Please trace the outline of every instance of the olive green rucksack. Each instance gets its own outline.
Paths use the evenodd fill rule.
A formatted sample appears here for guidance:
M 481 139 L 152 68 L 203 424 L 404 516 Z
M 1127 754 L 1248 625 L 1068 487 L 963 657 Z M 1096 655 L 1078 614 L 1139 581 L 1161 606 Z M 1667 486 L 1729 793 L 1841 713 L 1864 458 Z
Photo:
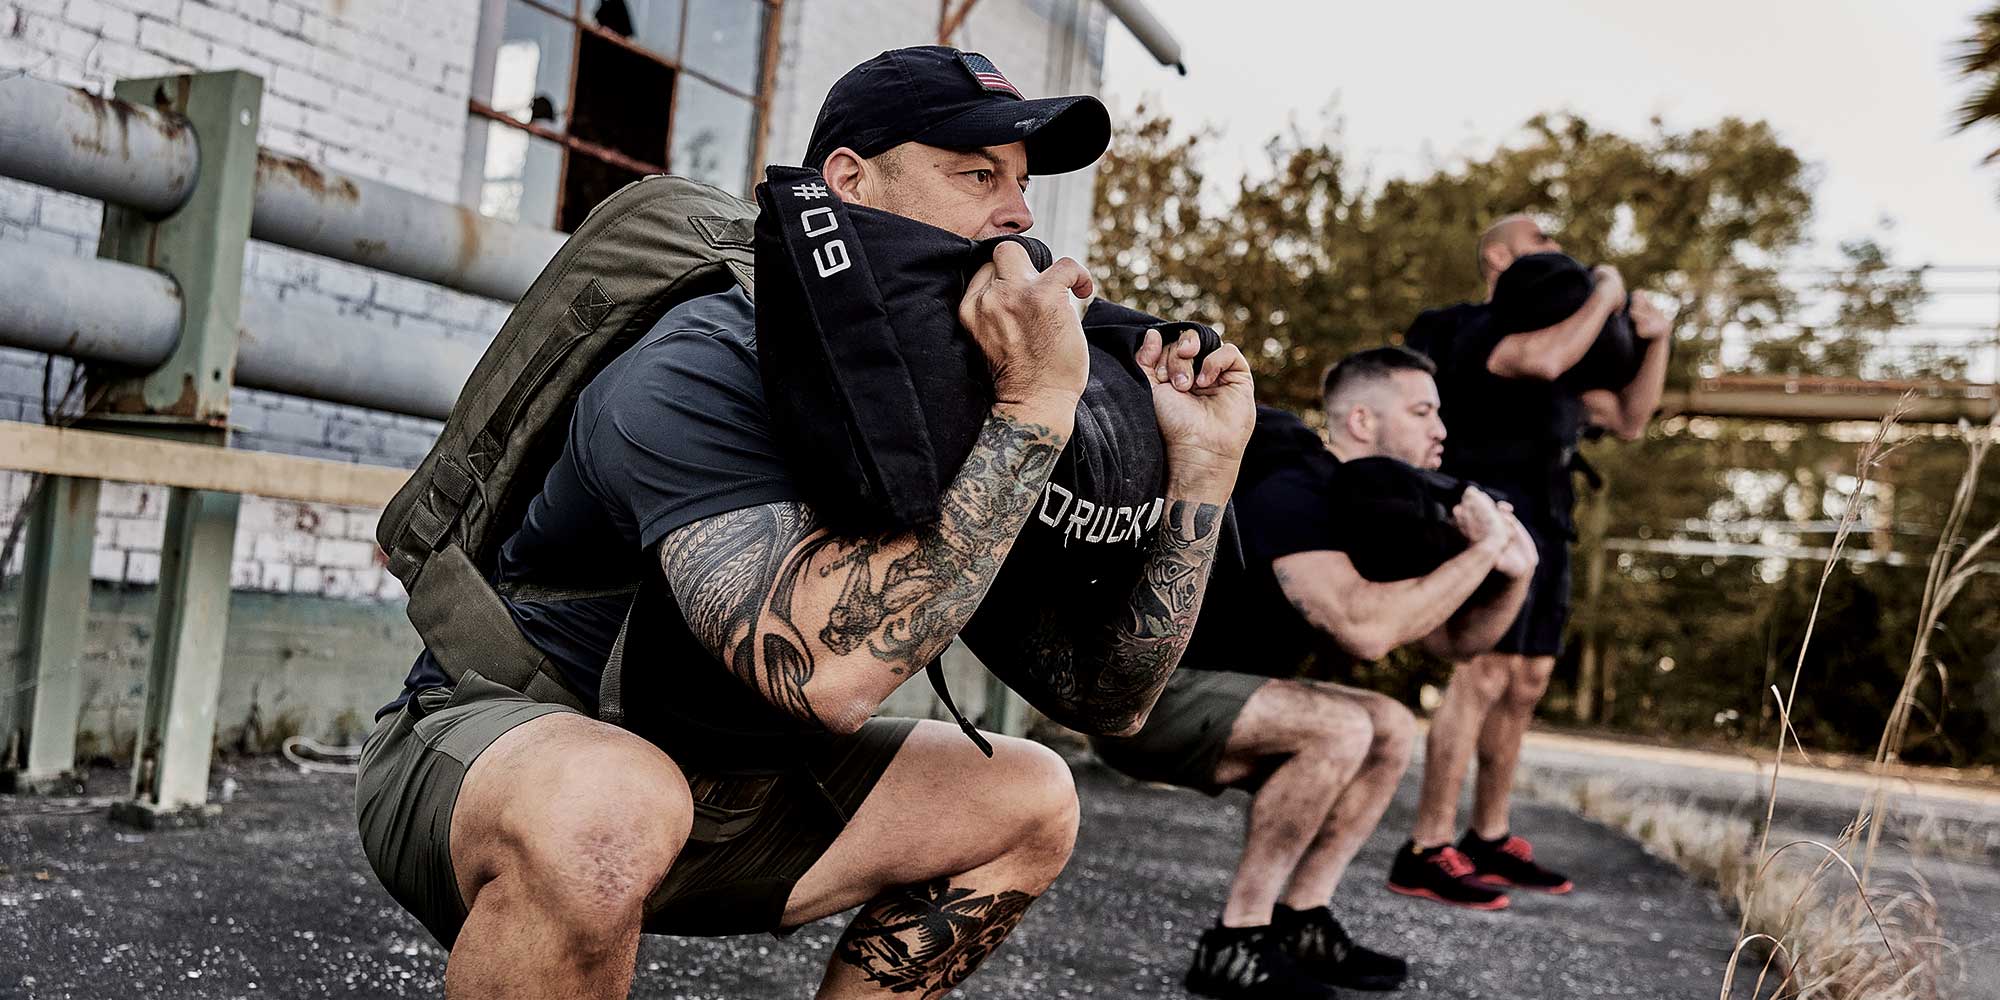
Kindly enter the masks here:
M 654 326 L 667 310 L 689 299 L 739 286 L 753 294 L 754 205 L 710 186 L 679 177 L 658 175 L 629 184 L 597 207 L 550 261 L 511 313 L 468 379 L 435 445 L 380 518 L 377 536 L 391 571 L 409 591 L 409 617 L 445 673 L 455 682 L 469 670 L 537 700 L 589 711 L 543 655 L 521 635 L 494 586 L 499 548 L 513 534 L 560 453 L 578 394 L 603 367 Z M 600 717 L 619 722 L 616 691 L 605 691 Z M 636 591 L 639 581 L 611 581 L 591 594 Z M 549 592 L 534 596 L 558 599 L 590 596 L 582 592 Z

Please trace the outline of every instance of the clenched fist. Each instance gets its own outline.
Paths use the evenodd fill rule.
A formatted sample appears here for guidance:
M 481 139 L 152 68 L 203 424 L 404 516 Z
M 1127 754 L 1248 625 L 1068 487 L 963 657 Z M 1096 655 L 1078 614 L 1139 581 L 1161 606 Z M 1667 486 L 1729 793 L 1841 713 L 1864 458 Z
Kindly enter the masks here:
M 1226 343 L 1209 355 L 1197 371 L 1193 362 L 1201 347 L 1198 332 L 1187 329 L 1172 345 L 1163 344 L 1158 331 L 1148 331 L 1134 360 L 1150 377 L 1155 412 L 1167 453 L 1170 496 L 1220 504 L 1226 502 L 1256 419 L 1252 377 L 1247 361 L 1235 346 Z
M 974 274 L 959 308 L 959 320 L 983 350 L 993 374 L 997 400 L 1005 405 L 1037 402 L 1072 410 L 1088 379 L 1088 354 L 1080 320 L 1071 300 L 1089 297 L 1095 287 L 1087 271 L 1072 258 L 1060 258 L 1047 271 L 1036 272 L 1026 250 L 1012 241 L 996 245 L 991 261 Z

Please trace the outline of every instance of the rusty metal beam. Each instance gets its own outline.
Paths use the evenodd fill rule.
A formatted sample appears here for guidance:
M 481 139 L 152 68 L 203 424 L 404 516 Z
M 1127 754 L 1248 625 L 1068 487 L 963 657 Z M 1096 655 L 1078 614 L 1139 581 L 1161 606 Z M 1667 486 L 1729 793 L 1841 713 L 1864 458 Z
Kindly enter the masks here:
M 0 75 L 0 175 L 128 206 L 153 215 L 169 214 L 183 204 L 194 189 L 198 155 L 193 131 L 181 116 L 21 75 Z
M 444 419 L 482 350 L 480 340 L 409 334 L 341 315 L 327 309 L 252 296 L 242 299 L 233 383 L 237 385 L 433 419 Z M 0 345 L 144 370 L 155 368 L 172 353 L 181 331 L 181 299 L 174 280 L 149 269 L 101 259 L 52 256 L 22 243 L 0 243 L 0 304 Z
M 1160 64 L 1175 68 L 1180 76 L 1187 76 L 1187 71 L 1180 43 L 1141 0 L 1102 0 L 1110 13 L 1121 21 L 1134 36 Z
M 408 334 L 326 310 L 262 297 L 245 297 L 242 308 L 243 324 L 235 381 L 241 386 L 437 420 L 444 420 L 485 348 L 482 339 Z
M 1662 416 L 1703 416 L 1802 422 L 1875 421 L 1891 413 L 1907 390 L 1913 393 L 1901 419 L 1907 423 L 1956 423 L 1962 419 L 1981 424 L 1991 419 L 2000 405 L 1995 386 L 1934 383 L 1744 379 L 1706 380 L 1690 389 L 1668 391 L 1662 395 Z
M 146 369 L 159 366 L 173 351 L 182 323 L 181 294 L 174 279 L 149 268 L 100 259 L 51 254 L 23 243 L 0 243 L 0 304 L 0 345 Z
M 952 37 L 961 26 L 976 5 L 977 0 L 962 0 L 954 7 L 952 0 L 940 0 L 940 16 L 938 45 L 950 45 Z
M 517 301 L 566 238 L 558 232 L 483 217 L 470 208 L 442 202 L 376 181 L 344 174 L 266 150 L 258 150 L 252 214 L 252 238 L 505 301 Z M 27 76 L 0 78 L 0 174 L 163 216 L 179 209 L 191 193 L 201 156 L 193 132 L 181 116 L 134 102 L 109 99 Z
M 505 301 L 518 300 L 563 243 L 563 234 L 486 217 L 470 207 L 445 203 L 382 183 L 338 174 L 298 159 L 261 150 L 258 159 L 251 233 L 252 238 Z

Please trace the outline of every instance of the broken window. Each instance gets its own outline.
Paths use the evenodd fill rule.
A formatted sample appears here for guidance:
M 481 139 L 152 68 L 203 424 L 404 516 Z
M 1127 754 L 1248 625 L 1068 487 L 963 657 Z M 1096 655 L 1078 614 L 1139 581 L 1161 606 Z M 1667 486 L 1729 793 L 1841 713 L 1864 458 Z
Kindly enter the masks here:
M 487 215 L 571 232 L 595 205 L 630 181 L 649 173 L 676 172 L 742 194 L 750 187 L 765 100 L 762 90 L 772 0 L 486 0 L 470 108 L 466 161 L 465 199 Z

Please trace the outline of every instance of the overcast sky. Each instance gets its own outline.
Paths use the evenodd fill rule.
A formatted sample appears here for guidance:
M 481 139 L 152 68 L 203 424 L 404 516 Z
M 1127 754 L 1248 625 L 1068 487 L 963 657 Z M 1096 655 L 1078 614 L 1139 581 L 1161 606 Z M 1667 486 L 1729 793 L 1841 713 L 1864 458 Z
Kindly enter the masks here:
M 1294 118 L 1311 123 L 1331 104 L 1345 123 L 1346 148 L 1378 173 L 1418 173 L 1518 135 L 1518 125 L 1535 113 L 1567 108 L 1601 127 L 1639 133 L 1656 114 L 1678 129 L 1706 124 L 1726 115 L 1765 119 L 1818 170 L 1815 263 L 1834 260 L 1837 240 L 1871 233 L 1884 215 L 1896 221 L 1888 242 L 1902 263 L 2000 265 L 2000 168 L 1978 166 L 1982 154 L 2000 144 L 1998 134 L 1953 135 L 1949 113 L 1964 93 L 1946 64 L 1954 40 L 1968 33 L 1972 13 L 1991 0 L 1680 0 L 1651 3 L 1551 0 L 1531 4 L 1465 0 L 1358 3 L 1344 0 L 1149 0 L 1149 6 L 1182 42 L 1189 73 L 1185 79 L 1158 65 L 1120 24 L 1109 28 L 1104 90 L 1118 112 L 1150 94 L 1181 123 L 1209 123 L 1224 130 L 1210 170 L 1231 175 L 1261 160 L 1261 145 Z

